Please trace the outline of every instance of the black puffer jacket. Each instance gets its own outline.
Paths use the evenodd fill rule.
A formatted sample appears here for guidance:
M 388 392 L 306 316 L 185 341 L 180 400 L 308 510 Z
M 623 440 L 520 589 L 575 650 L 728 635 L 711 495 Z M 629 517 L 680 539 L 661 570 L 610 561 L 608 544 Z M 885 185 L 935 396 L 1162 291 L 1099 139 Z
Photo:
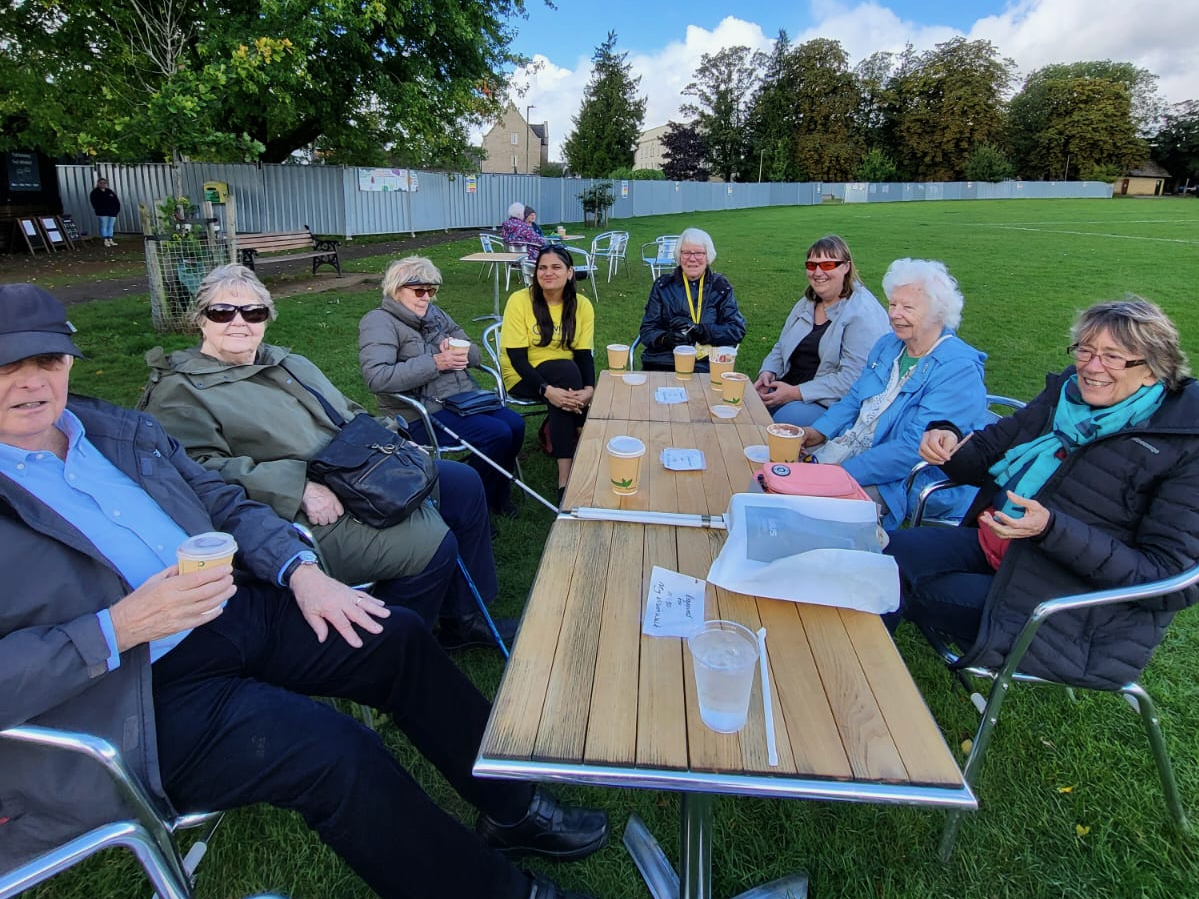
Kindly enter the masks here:
M 1161 579 L 1177 574 L 1199 561 L 1199 383 L 1189 379 L 1180 390 L 1170 393 L 1149 421 L 1084 446 L 1069 455 L 1035 497 L 1053 513 L 1049 527 L 1038 538 L 1012 541 L 992 583 L 976 641 L 964 655 L 961 663 L 999 666 L 1034 607 L 1044 599 Z M 1020 667 L 1028 673 L 1087 687 L 1116 688 L 1138 677 L 1176 612 L 1199 600 L 1199 587 L 1164 597 L 1054 616 L 1043 625 Z M 995 485 L 986 471 L 1008 448 L 1034 439 L 1049 430 L 1065 379 L 1073 370 L 1048 376 L 1046 389 L 1025 408 L 972 436 L 943 468 L 952 479 L 983 486 L 964 524 L 975 526 L 978 513 L 996 500 Z

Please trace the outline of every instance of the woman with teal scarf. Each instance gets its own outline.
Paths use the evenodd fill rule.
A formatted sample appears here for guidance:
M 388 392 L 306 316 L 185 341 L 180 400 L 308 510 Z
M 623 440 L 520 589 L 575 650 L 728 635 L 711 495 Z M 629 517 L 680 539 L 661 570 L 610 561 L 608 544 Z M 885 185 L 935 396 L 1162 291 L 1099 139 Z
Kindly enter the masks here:
M 887 552 L 897 558 L 903 601 L 891 624 L 904 616 L 945 634 L 964 649 L 963 664 L 998 665 L 1036 604 L 1051 597 L 1143 582 L 1173 575 L 1199 560 L 1199 385 L 1190 377 L 1175 325 L 1154 304 L 1134 298 L 1095 306 L 1078 316 L 1068 351 L 1075 365 L 1047 379 L 1046 389 L 1024 409 L 980 431 L 964 435 L 950 422 L 934 422 L 924 434 L 919 453 L 956 481 L 981 487 L 972 510 L 958 530 L 919 528 L 893 532 Z M 1021 668 L 1029 673 L 1086 686 L 1115 687 L 1137 677 L 1176 611 L 1199 599 L 1194 589 L 1161 599 L 1057 616 L 1043 627 Z

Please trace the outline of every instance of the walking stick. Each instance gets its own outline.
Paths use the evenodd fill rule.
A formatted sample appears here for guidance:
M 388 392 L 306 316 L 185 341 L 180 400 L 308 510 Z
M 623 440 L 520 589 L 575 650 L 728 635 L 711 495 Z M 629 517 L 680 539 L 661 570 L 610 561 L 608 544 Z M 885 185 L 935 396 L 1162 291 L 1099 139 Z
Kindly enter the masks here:
M 549 501 L 510 472 L 468 442 L 437 418 L 430 416 L 435 426 L 444 431 L 447 435 L 470 451 L 522 489 L 529 495 L 541 503 L 556 515 L 560 512 L 559 507 Z

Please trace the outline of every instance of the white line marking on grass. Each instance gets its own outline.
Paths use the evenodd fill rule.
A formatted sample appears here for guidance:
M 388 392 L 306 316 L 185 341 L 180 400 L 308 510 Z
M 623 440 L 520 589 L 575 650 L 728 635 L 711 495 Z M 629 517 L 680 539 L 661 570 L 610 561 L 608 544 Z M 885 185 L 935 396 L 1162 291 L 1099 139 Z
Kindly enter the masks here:
M 988 226 L 1008 230 L 1016 230 L 1041 233 L 1050 233 L 1094 237 L 1104 237 L 1120 239 L 1160 242 L 1168 242 L 1199 245 L 1199 239 L 1185 239 L 1141 236 L 1109 233 L 1047 228 L 1022 227 L 1002 224 L 992 224 Z

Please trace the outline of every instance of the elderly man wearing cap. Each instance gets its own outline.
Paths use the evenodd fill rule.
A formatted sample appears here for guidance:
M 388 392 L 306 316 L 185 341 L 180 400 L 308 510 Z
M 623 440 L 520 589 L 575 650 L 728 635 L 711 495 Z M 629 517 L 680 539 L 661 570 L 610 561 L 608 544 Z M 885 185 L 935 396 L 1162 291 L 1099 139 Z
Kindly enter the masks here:
M 476 896 L 541 899 L 573 895 L 516 868 L 506 855 L 537 854 L 559 859 L 580 859 L 603 846 L 609 833 L 605 813 L 562 805 L 544 790 L 515 782 L 475 780 L 470 769 L 488 714 L 488 703 L 449 660 L 415 613 L 387 606 L 322 574 L 285 520 L 192 461 L 150 416 L 68 394 L 69 373 L 78 351 L 61 303 L 33 285 L 0 285 L 0 556 L 7 578 L 0 619 L 0 728 L 28 722 L 88 731 L 114 743 L 150 790 L 181 811 L 225 809 L 261 802 L 293 809 L 382 897 Z M 38 753 L 0 740 L 0 870 L 123 813 L 100 768 L 67 754 Z M 481 811 L 475 835 L 436 806 L 369 730 L 304 694 L 344 697 L 383 709 L 460 793 Z M 238 543 L 237 576 L 228 564 L 179 574 L 175 550 L 190 535 L 216 530 L 230 533 Z

